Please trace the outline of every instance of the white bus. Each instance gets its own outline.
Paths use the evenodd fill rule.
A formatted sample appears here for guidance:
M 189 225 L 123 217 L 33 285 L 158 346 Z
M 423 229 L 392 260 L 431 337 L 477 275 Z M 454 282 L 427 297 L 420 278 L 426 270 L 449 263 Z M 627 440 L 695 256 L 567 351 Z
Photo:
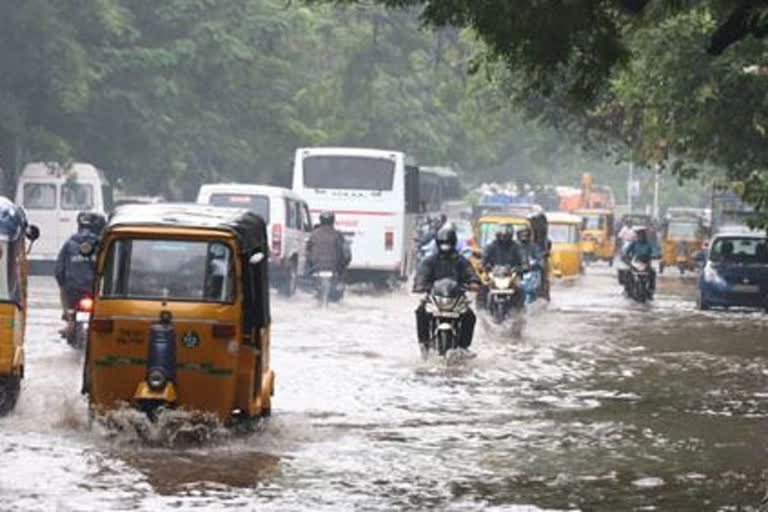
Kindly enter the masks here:
M 352 260 L 350 267 L 353 275 L 368 278 L 396 276 L 405 279 L 414 263 L 411 239 L 414 233 L 419 206 L 419 169 L 409 161 L 403 152 L 354 148 L 301 148 L 297 150 L 294 164 L 293 189 L 307 201 L 315 218 L 323 211 L 333 211 L 336 216 L 336 226 L 351 244 Z

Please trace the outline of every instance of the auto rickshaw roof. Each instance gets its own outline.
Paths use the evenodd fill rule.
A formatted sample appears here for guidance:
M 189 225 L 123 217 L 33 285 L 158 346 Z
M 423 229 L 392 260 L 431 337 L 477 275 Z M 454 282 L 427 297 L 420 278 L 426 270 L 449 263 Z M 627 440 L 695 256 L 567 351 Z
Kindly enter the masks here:
M 546 217 L 550 224 L 582 224 L 582 218 L 576 215 L 571 214 L 566 212 L 547 212 Z
M 265 222 L 261 217 L 249 210 L 243 208 L 223 207 L 186 203 L 160 203 L 158 204 L 132 204 L 119 207 L 110 215 L 107 230 L 117 227 L 138 226 L 178 227 L 223 230 L 234 234 L 242 242 L 244 251 L 262 250 L 267 247 Z
M 7 198 L 0 196 L 0 236 L 7 238 L 9 240 L 17 240 L 22 236 L 27 225 L 26 215 L 23 208 L 17 205 Z
M 606 215 L 610 215 L 614 213 L 613 210 L 602 208 L 581 208 L 573 210 L 574 214 L 591 214 Z

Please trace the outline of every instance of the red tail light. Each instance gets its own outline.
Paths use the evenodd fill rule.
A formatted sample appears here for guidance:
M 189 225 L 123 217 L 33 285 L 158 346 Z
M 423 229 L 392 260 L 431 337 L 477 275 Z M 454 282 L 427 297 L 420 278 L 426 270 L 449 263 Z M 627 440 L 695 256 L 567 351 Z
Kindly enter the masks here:
M 235 336 L 236 332 L 235 326 L 231 324 L 216 324 L 213 326 L 212 333 L 213 337 L 218 338 L 231 338 Z
M 93 298 L 89 297 L 84 297 L 79 300 L 77 307 L 78 311 L 89 312 L 93 311 L 94 302 Z
M 282 225 L 276 224 L 272 226 L 272 243 L 271 252 L 274 257 L 280 257 L 282 250 Z
M 90 329 L 95 332 L 106 333 L 112 332 L 114 327 L 114 323 L 112 319 L 94 319 L 92 318 L 90 322 Z
M 385 250 L 389 251 L 393 250 L 394 244 L 394 233 L 390 231 L 386 231 L 388 232 L 385 232 Z

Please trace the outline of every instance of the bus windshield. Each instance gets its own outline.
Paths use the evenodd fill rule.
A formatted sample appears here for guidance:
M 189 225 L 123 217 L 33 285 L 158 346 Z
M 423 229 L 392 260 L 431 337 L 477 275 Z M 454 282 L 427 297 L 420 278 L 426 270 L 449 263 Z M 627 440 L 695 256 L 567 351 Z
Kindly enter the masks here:
M 349 156 L 311 156 L 303 159 L 303 176 L 305 188 L 389 191 L 393 190 L 394 182 L 395 162 L 391 159 Z

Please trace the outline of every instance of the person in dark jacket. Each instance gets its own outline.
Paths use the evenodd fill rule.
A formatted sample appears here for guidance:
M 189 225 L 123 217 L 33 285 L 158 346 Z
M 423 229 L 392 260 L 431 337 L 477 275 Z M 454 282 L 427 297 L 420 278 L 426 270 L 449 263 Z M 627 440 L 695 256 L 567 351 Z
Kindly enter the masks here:
M 335 229 L 335 214 L 331 212 L 324 212 L 319 216 L 320 224 L 313 230 L 307 243 L 306 257 L 308 274 L 318 271 L 333 271 L 339 276 L 343 275 L 351 260 L 351 254 L 343 234 Z
M 502 225 L 495 233 L 496 239 L 483 250 L 482 263 L 483 268 L 489 270 L 498 265 L 514 267 L 519 267 L 523 265 L 523 260 L 520 248 L 514 239 L 512 226 L 508 225 Z M 477 295 L 477 304 L 478 308 L 485 308 L 487 304 L 488 289 L 488 285 L 483 285 Z
M 77 216 L 78 231 L 67 240 L 60 250 L 55 267 L 54 274 L 59 287 L 62 306 L 65 314 L 68 309 L 73 309 L 80 298 L 93 292 L 93 283 L 95 275 L 95 258 L 81 254 L 81 246 L 85 243 L 89 243 L 95 250 L 98 245 L 101 233 L 105 225 L 105 219 L 103 215 L 93 212 L 82 212 Z
M 413 289 L 414 293 L 428 293 L 436 281 L 446 278 L 451 278 L 456 280 L 460 287 L 466 290 L 471 285 L 479 282 L 470 262 L 456 251 L 457 237 L 455 230 L 449 226 L 442 229 L 437 235 L 438 252 L 425 260 L 420 267 L 415 277 Z M 417 330 L 419 343 L 424 345 L 429 344 L 431 315 L 426 311 L 426 303 L 422 301 L 416 311 Z M 467 350 L 472 342 L 476 317 L 473 311 L 469 308 L 461 319 L 462 330 L 459 336 L 459 346 Z

